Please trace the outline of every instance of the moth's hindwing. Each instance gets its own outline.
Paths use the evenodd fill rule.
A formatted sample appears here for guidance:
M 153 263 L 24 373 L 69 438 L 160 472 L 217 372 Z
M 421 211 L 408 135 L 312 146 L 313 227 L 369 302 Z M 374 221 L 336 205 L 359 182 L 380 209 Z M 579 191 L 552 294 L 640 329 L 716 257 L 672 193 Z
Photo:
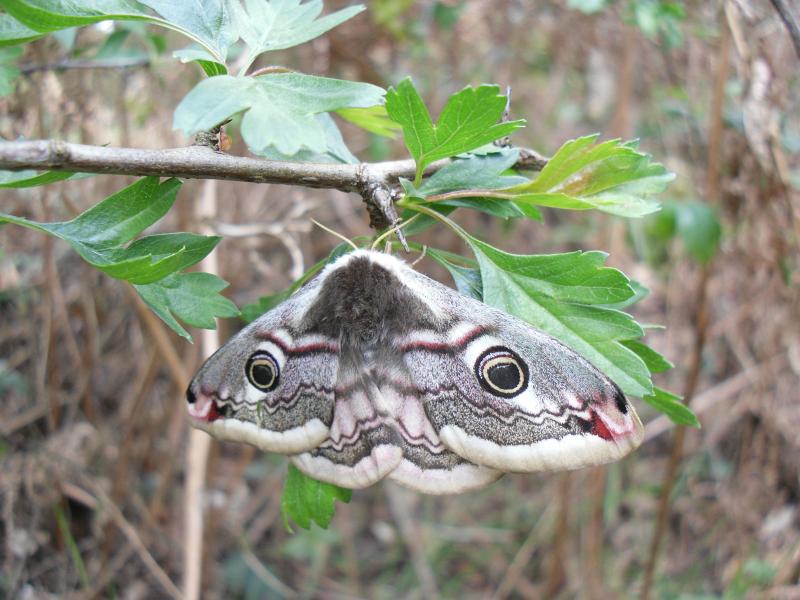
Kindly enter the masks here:
M 266 450 L 290 454 L 295 465 L 310 476 L 348 488 L 366 487 L 385 477 L 426 493 L 453 493 L 486 485 L 506 472 L 571 469 L 608 462 L 624 456 L 642 441 L 642 423 L 618 387 L 587 361 L 556 340 L 513 317 L 464 296 L 416 272 L 397 259 L 381 253 L 360 250 L 339 259 L 293 297 L 248 326 L 203 365 L 187 392 L 193 424 L 220 438 L 244 441 Z
M 483 486 L 499 478 L 503 472 L 476 465 L 448 449 L 441 441 L 425 412 L 414 385 L 402 363 L 387 356 L 371 368 L 361 363 L 361 371 L 351 377 L 341 374 L 337 384 L 334 418 L 328 439 L 316 449 L 293 457 L 294 464 L 311 477 L 351 488 L 361 488 L 371 485 L 386 476 L 410 488 L 429 494 L 454 493 Z

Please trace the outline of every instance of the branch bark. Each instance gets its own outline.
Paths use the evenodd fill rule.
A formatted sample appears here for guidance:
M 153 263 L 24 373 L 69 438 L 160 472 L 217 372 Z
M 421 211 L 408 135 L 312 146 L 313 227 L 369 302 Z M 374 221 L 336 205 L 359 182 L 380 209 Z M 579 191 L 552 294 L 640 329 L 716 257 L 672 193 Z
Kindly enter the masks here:
M 127 175 L 231 180 L 258 183 L 269 183 L 331 189 L 359 193 L 375 185 L 394 185 L 400 177 L 413 178 L 415 174 L 414 160 L 407 160 L 354 164 L 331 164 L 269 160 L 228 155 L 200 146 L 155 150 L 84 145 L 55 140 L 36 140 L 32 141 L 0 141 L 0 169 L 15 171 L 29 169 Z M 521 149 L 519 168 L 541 169 L 548 160 L 530 149 Z M 430 175 L 450 162 L 446 159 L 432 164 L 426 170 L 426 175 Z

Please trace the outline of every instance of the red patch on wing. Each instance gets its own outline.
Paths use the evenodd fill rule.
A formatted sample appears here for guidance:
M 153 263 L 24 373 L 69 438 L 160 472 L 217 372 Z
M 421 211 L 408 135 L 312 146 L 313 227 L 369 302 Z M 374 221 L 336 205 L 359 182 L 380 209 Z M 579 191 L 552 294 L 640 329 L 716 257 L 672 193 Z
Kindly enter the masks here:
M 194 402 L 188 405 L 188 412 L 190 416 L 197 421 L 212 422 L 222 417 L 222 415 L 219 411 L 216 403 L 211 395 L 201 394 Z
M 217 409 L 216 403 L 212 401 L 212 405 L 206 418 L 206 422 L 212 422 L 218 419 L 222 416 L 220 412 Z
M 591 434 L 598 436 L 605 440 L 613 440 L 613 436 L 605 424 L 599 416 L 594 412 L 592 412 L 591 431 L 590 429 Z

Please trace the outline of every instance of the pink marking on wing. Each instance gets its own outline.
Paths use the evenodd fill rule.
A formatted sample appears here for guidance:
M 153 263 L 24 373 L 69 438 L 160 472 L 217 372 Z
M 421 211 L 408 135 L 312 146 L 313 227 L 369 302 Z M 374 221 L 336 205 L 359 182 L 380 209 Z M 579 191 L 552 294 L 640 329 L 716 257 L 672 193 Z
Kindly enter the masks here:
M 446 351 L 447 350 L 457 350 L 462 348 L 477 337 L 485 332 L 484 327 L 475 327 L 460 338 L 452 342 L 440 342 L 418 341 L 412 341 L 404 344 L 399 348 L 403 352 L 407 352 L 413 350 Z
M 255 336 L 261 340 L 272 342 L 287 355 L 319 352 L 336 354 L 340 350 L 338 344 L 323 342 L 317 342 L 295 347 L 289 347 L 283 340 L 269 332 L 257 331 Z

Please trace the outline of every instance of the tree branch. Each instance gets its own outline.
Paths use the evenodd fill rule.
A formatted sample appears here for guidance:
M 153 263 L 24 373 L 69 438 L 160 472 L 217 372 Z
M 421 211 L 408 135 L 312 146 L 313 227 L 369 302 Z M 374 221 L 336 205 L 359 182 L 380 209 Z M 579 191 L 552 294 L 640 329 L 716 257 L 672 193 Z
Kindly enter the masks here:
M 399 177 L 413 178 L 415 174 L 414 160 L 387 161 L 375 163 L 347 164 L 330 164 L 271 160 L 232 156 L 199 146 L 156 150 L 84 145 L 54 140 L 37 140 L 33 141 L 0 141 L 0 169 L 16 171 L 28 169 L 126 175 L 232 180 L 259 183 L 269 183 L 338 190 L 362 194 L 364 190 L 381 186 L 395 185 Z M 522 168 L 541 168 L 548 160 L 530 150 L 522 149 L 518 165 Z M 425 173 L 431 175 L 450 161 L 446 159 L 429 165 Z

